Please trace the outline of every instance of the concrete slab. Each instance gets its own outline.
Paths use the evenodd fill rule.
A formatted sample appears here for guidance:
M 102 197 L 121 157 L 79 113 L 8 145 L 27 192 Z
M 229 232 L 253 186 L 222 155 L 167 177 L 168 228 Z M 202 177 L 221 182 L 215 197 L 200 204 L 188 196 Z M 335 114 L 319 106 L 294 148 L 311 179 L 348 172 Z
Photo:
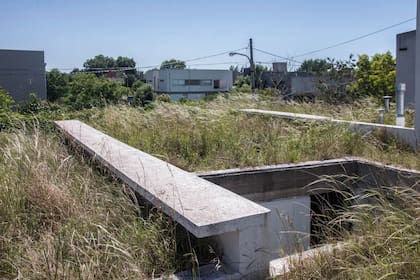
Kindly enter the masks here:
M 342 120 L 335 119 L 328 117 L 315 115 L 301 114 L 286 112 L 273 111 L 254 109 L 244 109 L 239 111 L 249 114 L 264 115 L 284 118 L 287 119 L 298 119 L 310 121 L 326 121 L 335 123 L 340 124 L 344 124 L 349 125 L 349 128 L 363 132 L 366 132 L 377 129 L 382 129 L 395 137 L 404 144 L 408 145 L 414 149 L 419 148 L 418 143 L 419 141 L 416 137 L 415 129 L 397 126 L 363 122 Z
M 56 124 L 69 138 L 75 142 L 142 196 L 154 205 L 158 207 L 193 234 L 199 238 L 222 234 L 228 232 L 239 231 L 250 226 L 263 226 L 270 210 L 215 184 L 203 179 L 192 173 L 183 170 L 148 154 L 127 145 L 79 121 L 70 120 L 68 121 L 57 121 Z
M 337 244 L 328 244 L 324 246 L 308 250 L 301 253 L 296 254 L 282 258 L 272 260 L 269 265 L 270 269 L 270 277 L 274 278 L 284 276 L 292 269 L 291 264 L 300 262 L 311 259 L 321 254 L 330 253 L 335 250 L 339 250 L 343 248 L 342 242 Z

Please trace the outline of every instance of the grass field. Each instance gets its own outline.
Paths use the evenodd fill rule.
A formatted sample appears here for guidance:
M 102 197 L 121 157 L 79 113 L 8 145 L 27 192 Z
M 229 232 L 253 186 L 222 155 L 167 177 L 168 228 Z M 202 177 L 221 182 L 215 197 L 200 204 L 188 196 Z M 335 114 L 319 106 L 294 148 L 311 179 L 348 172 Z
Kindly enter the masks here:
M 177 241 L 180 233 L 175 225 L 157 211 L 146 211 L 135 204 L 135 197 L 119 182 L 100 170 L 86 158 L 63 144 L 62 138 L 48 129 L 41 128 L 12 129 L 0 133 L 0 223 L 0 278 L 42 279 L 143 279 L 191 266 L 195 260 L 194 252 L 179 248 Z M 120 140 L 187 170 L 193 171 L 255 166 L 350 156 L 358 156 L 420 170 L 419 155 L 381 132 L 362 135 L 349 131 L 346 127 L 332 124 L 291 121 L 261 116 L 250 116 L 236 111 L 241 108 L 256 108 L 325 115 L 346 119 L 376 120 L 376 104 L 370 99 L 357 104 L 332 107 L 321 103 L 286 103 L 268 98 L 237 94 L 218 98 L 210 102 L 170 103 L 157 104 L 153 110 L 123 106 L 115 106 L 78 112 L 74 116 Z M 339 279 L 353 278 L 372 279 L 381 274 L 386 279 L 399 279 L 395 273 L 403 271 L 405 279 L 416 279 L 420 253 L 418 219 L 420 206 L 407 199 L 409 207 L 395 207 L 384 198 L 381 209 L 354 209 L 361 227 L 357 235 L 368 237 L 354 251 L 338 256 L 323 256 L 315 266 L 307 265 L 303 271 L 298 265 L 289 279 L 316 279 L 335 274 L 337 267 L 344 269 Z M 345 235 L 343 239 L 352 240 L 353 235 Z M 370 271 L 361 269 L 365 264 L 370 266 Z M 373 248 L 367 252 L 362 248 Z M 390 258 L 395 254 L 400 258 Z M 361 253 L 353 258 L 355 252 Z M 310 274 L 301 274 L 307 270 Z

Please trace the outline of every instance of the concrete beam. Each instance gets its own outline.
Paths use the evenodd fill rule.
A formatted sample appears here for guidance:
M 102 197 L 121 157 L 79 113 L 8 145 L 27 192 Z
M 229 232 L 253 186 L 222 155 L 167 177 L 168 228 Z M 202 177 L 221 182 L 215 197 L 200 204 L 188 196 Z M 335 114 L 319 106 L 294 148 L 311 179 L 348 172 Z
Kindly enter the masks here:
M 251 226 L 264 226 L 266 215 L 270 210 L 244 198 L 222 187 L 203 179 L 192 173 L 187 172 L 168 163 L 125 144 L 79 121 L 71 120 L 67 121 L 57 121 L 56 125 L 71 139 L 102 164 L 109 169 L 119 178 L 154 205 L 160 208 L 168 215 L 197 237 L 201 238 L 231 232 L 240 231 Z
M 325 121 L 340 124 L 348 125 L 351 129 L 362 132 L 366 132 L 374 130 L 384 130 L 391 135 L 395 137 L 401 142 L 415 149 L 420 147 L 417 147 L 418 139 L 420 127 L 416 128 L 417 130 L 417 135 L 414 128 L 409 128 L 397 126 L 363 122 L 342 120 L 339 120 L 328 117 L 315 115 L 301 114 L 286 112 L 273 111 L 254 109 L 243 109 L 242 112 L 250 114 L 260 115 L 264 115 L 283 118 L 288 119 L 299 119 L 309 121 Z M 416 119 L 417 124 L 420 123 L 419 119 L 418 123 Z M 420 116 L 415 117 L 420 119 L 420 118 Z M 420 109 L 415 111 L 420 111 L 420 110 Z

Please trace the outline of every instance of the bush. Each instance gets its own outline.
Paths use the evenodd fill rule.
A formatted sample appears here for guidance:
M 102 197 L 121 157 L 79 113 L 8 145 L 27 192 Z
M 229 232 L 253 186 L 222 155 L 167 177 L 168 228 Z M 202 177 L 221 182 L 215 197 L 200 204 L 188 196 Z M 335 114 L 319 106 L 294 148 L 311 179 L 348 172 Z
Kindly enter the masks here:
M 5 90 L 0 87 L 0 113 L 6 113 L 11 111 L 12 105 L 14 102 L 13 98 L 8 94 L 6 90 Z
M 133 105 L 138 106 L 145 106 L 145 105 L 150 103 L 154 100 L 154 96 L 152 88 L 150 85 L 142 83 L 144 84 L 141 85 L 136 89 L 135 90 L 133 98 Z
M 29 98 L 22 103 L 17 106 L 17 109 L 19 113 L 24 114 L 35 114 L 39 113 L 43 111 L 49 110 L 49 107 L 47 103 L 39 98 L 38 97 L 35 93 L 29 93 Z
M 157 96 L 156 101 L 160 102 L 164 102 L 168 103 L 171 102 L 171 97 L 167 94 L 161 94 Z
M 94 74 L 76 73 L 71 76 L 71 81 L 69 85 L 69 93 L 63 98 L 65 104 L 77 110 L 85 108 L 102 107 L 108 104 L 113 104 L 117 103 L 121 96 L 127 92 L 124 88 L 124 86 L 117 82 L 104 78 L 97 78 Z

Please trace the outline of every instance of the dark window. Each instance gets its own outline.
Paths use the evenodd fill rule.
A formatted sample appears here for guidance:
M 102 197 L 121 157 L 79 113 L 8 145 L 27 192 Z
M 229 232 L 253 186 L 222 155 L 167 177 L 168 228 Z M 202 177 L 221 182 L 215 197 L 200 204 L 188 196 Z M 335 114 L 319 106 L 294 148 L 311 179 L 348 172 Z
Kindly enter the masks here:
M 214 80 L 213 84 L 213 88 L 215 89 L 219 89 L 220 87 L 220 80 Z
M 201 80 L 185 80 L 185 85 L 194 86 L 199 86 L 201 82 Z

